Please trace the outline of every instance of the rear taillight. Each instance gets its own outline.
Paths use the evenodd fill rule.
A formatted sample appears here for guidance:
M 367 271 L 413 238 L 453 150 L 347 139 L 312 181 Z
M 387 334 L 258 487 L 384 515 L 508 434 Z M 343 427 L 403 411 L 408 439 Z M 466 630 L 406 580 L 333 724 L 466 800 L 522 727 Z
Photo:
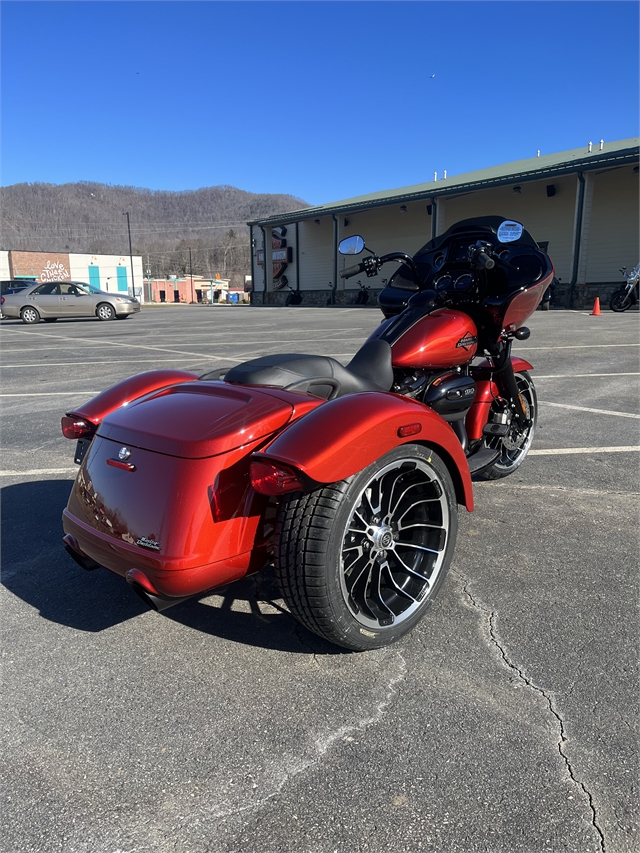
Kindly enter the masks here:
M 262 460 L 252 460 L 250 472 L 252 485 L 255 491 L 265 495 L 274 496 L 302 490 L 304 485 L 300 474 L 293 469 L 279 463 Z
M 64 416 L 61 420 L 61 427 L 64 436 L 69 439 L 77 439 L 90 437 L 95 432 L 96 426 L 91 423 L 81 419 L 68 416 Z
M 2 296 L 1 299 L 0 304 L 4 304 L 5 300 L 4 296 Z

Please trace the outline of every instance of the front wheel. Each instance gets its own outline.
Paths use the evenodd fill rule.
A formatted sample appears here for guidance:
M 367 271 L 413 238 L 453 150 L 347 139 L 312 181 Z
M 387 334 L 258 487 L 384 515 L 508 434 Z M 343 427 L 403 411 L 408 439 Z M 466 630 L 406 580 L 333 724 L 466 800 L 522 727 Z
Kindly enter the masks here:
M 626 289 L 622 289 L 613 293 L 613 294 L 610 300 L 610 309 L 616 313 L 620 313 L 626 311 L 631 306 L 632 300 L 629 293 Z
M 317 489 L 309 494 L 291 496 L 281 504 L 277 528 L 276 573 L 284 599 L 295 618 L 309 629 L 329 641 L 350 650 L 361 651 L 386 646 L 409 632 L 420 620 L 440 588 L 453 555 L 457 531 L 457 504 L 449 471 L 437 453 L 426 447 L 409 444 L 396 448 L 349 479 Z
M 110 304 L 106 303 L 101 303 L 98 307 L 96 313 L 97 316 L 100 320 L 105 321 L 113 320 L 116 316 L 114 308 Z
M 509 430 L 506 436 L 494 436 L 487 440 L 487 445 L 491 448 L 499 451 L 498 459 L 492 466 L 483 472 L 481 476 L 489 480 L 499 479 L 507 476 L 515 471 L 523 462 L 531 446 L 534 436 L 537 420 L 537 398 L 534 384 L 528 372 L 515 373 L 515 380 L 518 388 L 520 399 L 525 409 L 527 425 L 523 430 L 513 417 L 510 423 Z

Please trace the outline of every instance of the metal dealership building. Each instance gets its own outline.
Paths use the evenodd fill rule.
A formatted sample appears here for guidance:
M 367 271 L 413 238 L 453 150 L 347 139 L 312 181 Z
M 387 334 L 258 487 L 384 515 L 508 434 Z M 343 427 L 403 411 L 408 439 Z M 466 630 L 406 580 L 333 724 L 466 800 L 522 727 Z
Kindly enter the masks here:
M 452 177 L 434 175 L 433 182 L 379 192 L 249 222 L 252 247 L 253 304 L 283 304 L 290 290 L 300 291 L 303 305 L 353 304 L 360 289 L 358 281 L 371 286 L 373 294 L 384 286 L 382 277 L 341 279 L 338 272 L 355 261 L 338 254 L 337 245 L 343 238 L 360 233 L 376 255 L 396 250 L 412 253 L 459 220 L 482 215 L 501 215 L 521 222 L 552 259 L 560 283 L 553 298 L 557 307 L 591 308 L 596 295 L 607 302 L 611 292 L 622 285 L 621 267 L 632 268 L 639 260 L 639 138 L 607 143 L 602 141 L 572 150 L 528 159 Z

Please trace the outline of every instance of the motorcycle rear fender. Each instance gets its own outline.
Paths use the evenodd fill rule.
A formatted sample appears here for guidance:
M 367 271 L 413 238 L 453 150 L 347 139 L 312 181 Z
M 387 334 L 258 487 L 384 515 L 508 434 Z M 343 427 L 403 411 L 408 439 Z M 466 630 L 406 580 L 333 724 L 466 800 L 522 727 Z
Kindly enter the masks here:
M 480 440 L 483 436 L 483 428 L 488 422 L 492 401 L 501 395 L 493 379 L 493 369 L 489 361 L 485 359 L 472 369 L 472 374 L 477 386 L 475 398 L 466 416 L 465 423 L 467 433 L 469 440 Z M 527 361 L 518 357 L 511 357 L 514 373 L 533 370 L 533 366 Z
M 77 417 L 98 426 L 107 415 L 126 404 L 158 389 L 183 382 L 192 381 L 198 378 L 197 374 L 184 371 L 167 369 L 150 371 L 135 375 L 109 388 L 72 412 L 67 413 L 69 417 Z
M 367 392 L 350 395 L 327 402 L 293 423 L 254 456 L 283 463 L 300 471 L 313 481 L 320 483 L 336 482 L 356 474 L 391 450 L 405 443 L 418 443 L 433 447 L 441 454 L 450 471 L 459 503 L 464 504 L 468 511 L 473 511 L 473 491 L 468 465 L 459 440 L 450 426 L 435 412 L 417 401 L 389 393 Z

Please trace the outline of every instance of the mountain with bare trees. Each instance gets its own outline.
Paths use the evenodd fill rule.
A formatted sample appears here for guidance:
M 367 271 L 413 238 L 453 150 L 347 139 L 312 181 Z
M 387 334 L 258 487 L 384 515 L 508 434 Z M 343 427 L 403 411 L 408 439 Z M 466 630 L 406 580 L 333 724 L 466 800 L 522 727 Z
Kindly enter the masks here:
M 0 249 L 11 250 L 129 254 L 129 237 L 126 212 L 129 216 L 133 254 L 142 254 L 145 270 L 150 268 L 152 277 L 186 273 L 189 269 L 189 248 L 193 273 L 211 277 L 218 273 L 239 281 L 250 269 L 249 231 L 245 223 L 250 220 L 308 207 L 303 200 L 287 194 L 255 194 L 229 186 L 218 186 L 178 192 L 154 190 L 89 182 L 78 182 L 59 185 L 44 183 L 22 183 L 0 188 Z

